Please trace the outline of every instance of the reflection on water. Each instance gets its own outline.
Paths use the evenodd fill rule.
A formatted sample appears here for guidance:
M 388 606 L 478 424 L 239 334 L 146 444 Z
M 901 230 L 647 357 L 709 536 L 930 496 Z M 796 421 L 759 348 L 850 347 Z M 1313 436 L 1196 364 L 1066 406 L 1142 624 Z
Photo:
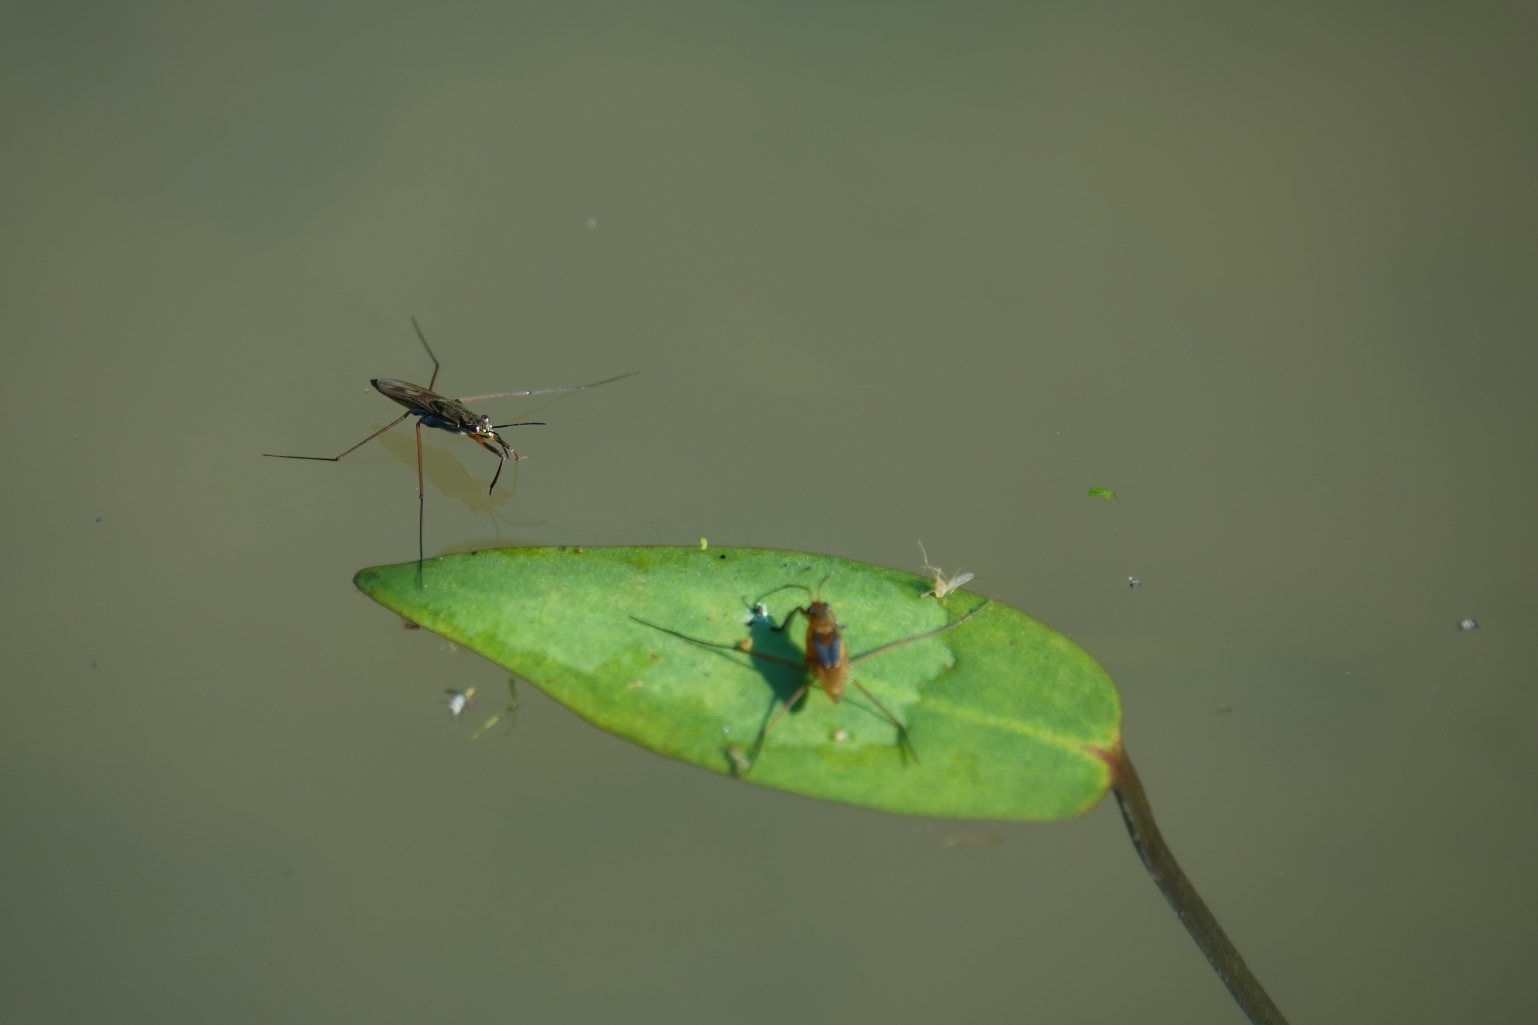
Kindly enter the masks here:
M 440 493 L 454 499 L 472 513 L 498 518 L 497 513 L 514 501 L 518 490 L 519 461 L 509 460 L 495 491 L 488 491 L 497 460 L 488 455 L 484 461 L 490 467 L 480 480 L 472 468 L 462 461 L 456 449 L 464 447 L 477 452 L 484 452 L 467 438 L 454 437 L 452 447 L 433 437 L 434 431 L 424 428 L 422 470 L 424 480 Z M 415 493 L 417 462 L 415 432 L 409 424 L 381 436 L 379 441 L 396 462 L 408 468 L 410 491 Z
M 517 496 L 519 476 L 519 461 L 509 460 L 495 490 L 489 491 L 490 474 L 482 484 L 454 450 L 459 447 L 436 443 L 432 436 L 443 432 L 423 429 L 422 476 L 430 488 L 423 513 L 429 551 L 440 554 L 480 547 L 500 547 L 514 543 L 501 534 L 501 526 L 526 527 L 541 525 L 542 520 L 512 520 L 503 511 L 513 504 Z M 434 491 L 455 500 L 473 515 L 487 517 L 494 533 L 491 541 L 468 545 L 461 540 L 445 545 L 433 540 L 432 495 Z M 384 434 L 376 440 L 397 463 L 410 470 L 402 477 L 414 502 L 417 465 L 415 431 L 410 422 Z M 453 438 L 478 452 L 482 450 L 467 438 Z M 491 468 L 495 473 L 495 460 L 488 458 Z

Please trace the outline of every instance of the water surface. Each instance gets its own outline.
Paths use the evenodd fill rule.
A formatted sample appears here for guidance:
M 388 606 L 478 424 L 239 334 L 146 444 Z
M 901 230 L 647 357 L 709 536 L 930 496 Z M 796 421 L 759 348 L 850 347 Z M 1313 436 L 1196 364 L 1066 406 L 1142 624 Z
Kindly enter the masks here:
M 528 458 L 487 497 L 493 460 L 461 437 L 428 440 L 428 553 L 504 544 L 732 543 L 791 547 L 918 569 L 920 552 L 1085 644 L 1119 682 L 1127 736 L 1170 844 L 1293 1022 L 1512 1021 L 1529 1012 L 1538 941 L 1538 699 L 1522 640 L 1533 617 L 1538 120 L 1530 12 L 1506 5 L 1128 9 L 1119 5 L 426 5 L 12 5 L 0 12 L 0 337 L 5 338 L 0 723 L 0 1018 L 19 1021 L 969 1022 L 1239 1021 L 1238 1013 L 1138 864 L 1112 803 L 1068 824 L 983 826 L 892 817 L 734 784 L 608 738 L 525 687 L 519 722 L 478 740 L 440 704 L 446 688 L 478 688 L 478 719 L 499 706 L 503 672 L 397 620 L 351 588 L 356 569 L 415 555 L 414 447 L 404 427 L 340 465 L 264 460 L 261 452 L 337 453 L 396 415 L 368 379 L 429 377 L 407 317 L 420 317 L 453 395 L 643 375 L 567 399 L 486 404 L 496 418 L 548 420 L 513 436 Z

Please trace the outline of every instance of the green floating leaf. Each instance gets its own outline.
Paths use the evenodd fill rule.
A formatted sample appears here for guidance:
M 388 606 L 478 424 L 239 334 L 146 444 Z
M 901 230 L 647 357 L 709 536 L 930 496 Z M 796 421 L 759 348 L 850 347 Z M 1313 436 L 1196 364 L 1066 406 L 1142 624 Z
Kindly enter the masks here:
M 516 548 L 451 555 L 425 562 L 420 584 L 416 562 L 362 570 L 354 583 L 380 604 L 521 676 L 594 724 L 659 753 L 731 775 L 776 707 L 802 683 L 803 619 L 781 634 L 755 606 L 762 602 L 777 623 L 819 587 L 837 615 L 852 656 L 945 626 L 986 604 L 976 616 L 952 630 L 883 652 L 853 667 L 850 673 L 907 727 L 914 760 L 899 747 L 896 728 L 853 686 L 836 705 L 818 689 L 776 724 L 744 780 L 808 795 L 896 812 L 959 818 L 1046 820 L 1076 816 L 1100 801 L 1112 782 L 1104 756 L 1119 739 L 1120 700 L 1106 672 L 1073 642 L 1014 609 L 962 589 L 937 602 L 929 578 L 843 559 L 776 550 L 690 547 Z M 749 645 L 753 654 L 694 643 L 667 631 L 722 645 Z
M 1087 498 L 1101 498 L 1108 502 L 1112 500 L 1119 500 L 1118 496 L 1112 489 L 1104 487 L 1090 487 L 1087 493 Z

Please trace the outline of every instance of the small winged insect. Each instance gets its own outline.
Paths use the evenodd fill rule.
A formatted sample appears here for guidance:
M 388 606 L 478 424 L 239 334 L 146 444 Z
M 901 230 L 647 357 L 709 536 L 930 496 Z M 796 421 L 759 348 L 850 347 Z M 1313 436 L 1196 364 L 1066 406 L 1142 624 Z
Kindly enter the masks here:
M 958 573 L 950 578 L 946 578 L 942 569 L 929 564 L 926 551 L 923 545 L 919 542 L 924 561 L 925 572 L 935 580 L 935 587 L 925 595 L 932 595 L 942 602 L 946 595 L 958 589 L 974 578 L 975 574 L 970 572 Z
M 466 436 L 499 459 L 498 467 L 488 488 L 488 494 L 492 493 L 508 458 L 517 461 L 522 458 L 497 431 L 511 427 L 545 425 L 541 422 L 529 421 L 494 425 L 489 415 L 473 413 L 466 404 L 472 401 L 562 393 L 591 389 L 638 373 L 632 372 L 589 384 L 574 386 L 490 393 L 460 398 L 448 398 L 433 391 L 440 365 L 413 316 L 412 323 L 421 343 L 435 366 L 428 387 L 392 379 L 374 379 L 371 383 L 379 392 L 407 409 L 401 416 L 338 455 L 331 457 L 265 453 L 268 457 L 337 462 L 410 417 L 417 416 L 416 439 L 419 506 L 419 570 L 424 557 L 423 525 L 425 501 L 422 466 L 422 430 L 424 426 Z
M 471 739 L 476 739 L 505 719 L 511 719 L 513 725 L 516 725 L 517 718 L 518 700 L 516 689 L 516 681 L 513 677 L 508 680 L 510 702 L 504 709 L 487 719 L 485 723 L 475 731 Z
M 1127 577 L 1129 588 L 1135 588 L 1139 587 L 1141 583 L 1140 579 L 1132 576 Z
M 837 620 L 830 606 L 821 596 L 821 584 L 816 594 L 801 585 L 786 585 L 807 591 L 813 599 L 807 606 L 792 609 L 778 626 L 771 625 L 771 629 L 782 633 L 799 613 L 807 622 L 803 662 L 799 663 L 737 644 L 723 643 L 698 638 L 633 617 L 638 622 L 698 645 L 737 652 L 802 671 L 806 676 L 785 701 L 769 715 L 750 749 L 746 752 L 734 744 L 726 745 L 725 752 L 736 774 L 746 775 L 756 762 L 770 732 L 786 713 L 800 704 L 814 684 L 836 705 L 842 700 L 847 685 L 852 684 L 897 731 L 898 746 L 904 758 L 917 756 L 909 743 L 907 727 L 894 715 L 858 680 L 849 674 L 851 668 L 871 658 L 916 641 L 945 633 L 960 626 L 975 616 L 991 602 L 989 598 L 961 617 L 939 628 L 884 644 L 855 657 L 850 657 L 842 635 L 843 626 Z
M 474 707 L 473 697 L 476 689 L 471 687 L 463 691 L 452 689 L 446 691 L 447 697 L 445 702 L 452 716 L 456 718 L 469 708 Z
M 1457 630 L 1462 631 L 1471 631 L 1476 629 L 1480 626 L 1473 618 L 1466 618 L 1457 623 Z
M 1113 500 L 1120 501 L 1117 495 L 1111 488 L 1101 487 L 1090 487 L 1087 492 L 1087 498 L 1100 498 L 1108 502 Z

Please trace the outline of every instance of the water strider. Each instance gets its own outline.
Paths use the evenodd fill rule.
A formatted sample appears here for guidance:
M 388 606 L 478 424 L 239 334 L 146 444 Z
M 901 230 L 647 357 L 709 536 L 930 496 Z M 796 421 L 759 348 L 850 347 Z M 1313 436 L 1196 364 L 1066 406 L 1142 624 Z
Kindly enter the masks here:
M 523 422 L 493 425 L 489 415 L 476 414 L 464 403 L 497 398 L 529 396 L 586 390 L 639 373 L 632 372 L 585 385 L 483 394 L 455 399 L 440 395 L 433 390 L 440 365 L 416 319 L 412 317 L 412 323 L 418 337 L 435 366 L 428 387 L 393 379 L 374 379 L 371 383 L 379 392 L 407 409 L 400 417 L 334 457 L 275 454 L 263 454 L 269 457 L 336 462 L 410 417 L 417 416 L 416 437 L 419 506 L 419 571 L 424 558 L 423 526 L 425 511 L 425 495 L 423 486 L 421 430 L 424 426 L 466 436 L 499 458 L 499 464 L 488 489 L 488 495 L 493 491 L 508 457 L 516 461 L 522 458 L 497 432 L 510 427 L 545 425 L 541 422 Z
M 851 668 L 871 658 L 915 641 L 941 634 L 960 626 L 976 615 L 992 601 L 987 599 L 959 619 L 936 629 L 887 643 L 853 658 L 849 656 L 842 634 L 842 628 L 828 603 L 821 598 L 821 583 L 815 595 L 802 585 L 785 585 L 806 590 L 813 599 L 809 605 L 792 609 L 777 627 L 770 619 L 771 629 L 782 633 L 798 613 L 807 621 L 803 663 L 797 663 L 772 654 L 752 650 L 751 643 L 726 644 L 698 638 L 633 617 L 643 624 L 703 646 L 732 650 L 802 671 L 807 677 L 764 724 L 749 752 L 745 753 L 733 743 L 724 750 L 739 774 L 746 774 L 757 760 L 768 734 L 786 713 L 798 705 L 815 683 L 835 704 L 841 701 L 847 684 L 853 684 L 897 730 L 899 747 L 905 759 L 910 755 L 918 759 L 908 740 L 907 727 L 880 702 L 869 690 L 848 672 Z M 755 617 L 763 605 L 760 601 L 753 606 Z

